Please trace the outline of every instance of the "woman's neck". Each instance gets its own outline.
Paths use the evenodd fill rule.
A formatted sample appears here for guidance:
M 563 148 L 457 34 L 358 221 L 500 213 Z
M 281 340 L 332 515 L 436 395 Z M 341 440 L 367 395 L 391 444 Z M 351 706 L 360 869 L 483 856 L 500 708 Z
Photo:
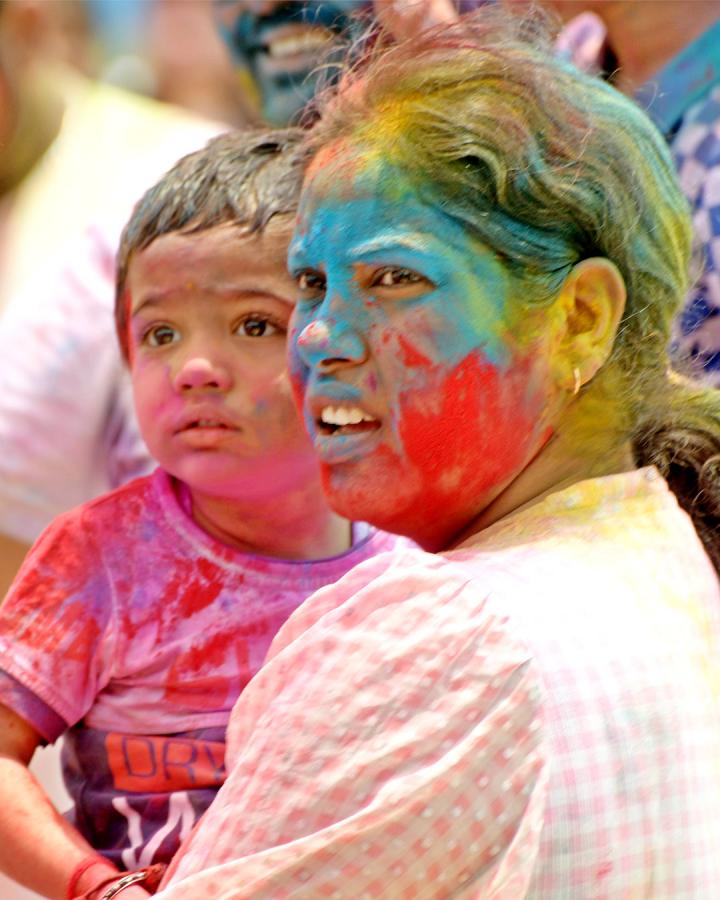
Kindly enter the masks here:
M 587 396 L 577 398 L 565 412 L 561 423 L 534 458 L 452 541 L 449 549 L 457 546 L 504 517 L 540 502 L 547 496 L 581 481 L 632 470 L 635 466 L 630 440 L 623 436 L 628 430 L 618 421 L 613 421 L 612 404 L 603 402 L 602 397 L 589 391 Z M 598 429 L 597 422 L 606 422 L 606 428 Z
M 352 524 L 332 512 L 327 506 L 318 483 L 264 498 L 254 497 L 250 500 L 229 499 L 189 489 L 192 519 L 206 532 L 224 543 L 249 553 L 291 560 L 319 559 L 337 556 L 352 547 Z

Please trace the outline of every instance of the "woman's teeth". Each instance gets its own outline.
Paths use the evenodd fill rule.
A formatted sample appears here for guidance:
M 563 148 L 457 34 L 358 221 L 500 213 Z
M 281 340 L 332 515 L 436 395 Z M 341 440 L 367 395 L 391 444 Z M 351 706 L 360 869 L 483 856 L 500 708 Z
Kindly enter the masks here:
M 359 408 L 355 407 L 337 407 L 327 406 L 321 410 L 320 421 L 324 425 L 340 427 L 348 425 L 356 425 L 366 422 L 376 422 L 377 420 Z

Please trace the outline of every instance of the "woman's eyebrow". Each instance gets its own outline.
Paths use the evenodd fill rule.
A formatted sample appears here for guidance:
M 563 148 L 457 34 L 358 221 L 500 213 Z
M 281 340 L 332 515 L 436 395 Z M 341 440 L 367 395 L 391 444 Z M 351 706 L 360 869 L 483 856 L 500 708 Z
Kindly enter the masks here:
M 360 257 L 395 249 L 408 250 L 417 253 L 427 252 L 427 241 L 433 236 L 418 232 L 410 234 L 381 236 L 352 245 L 349 251 L 350 257 Z

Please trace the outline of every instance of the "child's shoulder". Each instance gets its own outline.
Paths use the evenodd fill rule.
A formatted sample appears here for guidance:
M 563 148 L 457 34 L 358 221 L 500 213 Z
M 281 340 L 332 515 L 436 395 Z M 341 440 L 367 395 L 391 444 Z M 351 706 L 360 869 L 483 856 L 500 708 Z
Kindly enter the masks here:
M 87 532 L 102 529 L 105 524 L 117 532 L 121 532 L 144 516 L 148 510 L 152 510 L 157 506 L 158 482 L 162 476 L 160 470 L 156 470 L 151 474 L 137 478 L 113 490 L 84 503 L 57 517 L 47 531 L 71 531 L 77 529 Z

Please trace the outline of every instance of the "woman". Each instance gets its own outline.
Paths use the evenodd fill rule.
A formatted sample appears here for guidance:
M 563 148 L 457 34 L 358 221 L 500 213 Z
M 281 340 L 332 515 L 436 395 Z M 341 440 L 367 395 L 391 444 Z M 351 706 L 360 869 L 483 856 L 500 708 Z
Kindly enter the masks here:
M 311 156 L 290 263 L 300 286 L 291 362 L 330 498 L 337 511 L 413 537 L 425 549 L 381 556 L 311 598 L 288 623 L 232 716 L 228 782 L 179 861 L 166 897 L 398 897 L 667 898 L 716 896 L 720 888 L 720 595 L 717 582 L 720 442 L 719 399 L 669 375 L 665 350 L 670 322 L 685 290 L 690 238 L 687 213 L 665 147 L 643 113 L 609 87 L 553 59 L 524 22 L 504 24 L 487 12 L 470 26 L 439 32 L 386 52 L 344 83 L 311 138 Z

